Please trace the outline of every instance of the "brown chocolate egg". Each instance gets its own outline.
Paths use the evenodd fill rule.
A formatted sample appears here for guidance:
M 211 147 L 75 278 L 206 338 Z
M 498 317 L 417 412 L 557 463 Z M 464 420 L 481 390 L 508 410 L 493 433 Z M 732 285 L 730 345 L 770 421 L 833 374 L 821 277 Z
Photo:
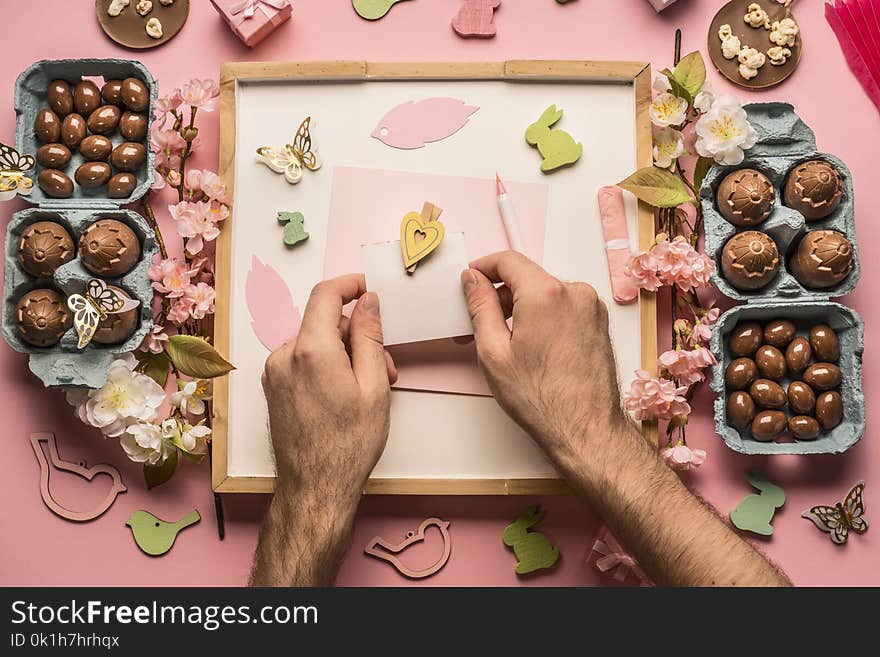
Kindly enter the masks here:
M 79 147 L 80 154 L 88 161 L 105 161 L 109 156 L 113 148 L 112 142 L 106 136 L 100 135 L 89 135 L 82 140 Z
M 812 417 L 802 415 L 793 417 L 788 420 L 788 430 L 797 440 L 811 440 L 816 438 L 819 434 L 821 429 L 817 420 Z
M 56 113 L 59 117 L 63 117 L 73 111 L 74 101 L 69 84 L 65 81 L 61 79 L 50 82 L 47 92 L 47 99 L 50 109 Z
M 140 80 L 136 78 L 130 77 L 123 80 L 121 87 L 121 95 L 124 105 L 129 109 L 136 112 L 145 112 L 149 103 L 149 92 L 146 85 Z
M 119 124 L 119 132 L 126 140 L 134 142 L 139 142 L 143 140 L 147 133 L 148 125 L 148 121 L 145 115 L 129 111 L 125 111 L 121 116 Z
M 779 255 L 775 242 L 765 233 L 752 230 L 735 234 L 724 246 L 722 250 L 721 267 L 723 275 L 732 286 L 742 290 L 757 290 L 767 285 L 776 276 L 779 264 Z
M 796 337 L 788 346 L 785 353 L 786 364 L 789 371 L 795 374 L 799 374 L 805 370 L 810 363 L 812 356 L 812 350 L 808 341 L 802 337 Z
M 719 212 L 729 222 L 740 227 L 751 227 L 760 224 L 770 216 L 775 200 L 775 192 L 773 186 L 767 177 L 760 172 L 753 169 L 741 169 L 730 173 L 723 179 L 718 188 L 716 197 Z
M 812 414 L 815 408 L 816 396 L 812 388 L 802 381 L 794 381 L 789 385 L 787 393 L 788 402 L 789 406 L 794 413 L 801 415 L 805 415 Z
M 854 259 L 854 251 L 851 243 L 843 234 L 833 230 L 815 230 L 809 232 L 801 239 L 790 261 L 790 269 L 795 278 L 807 288 L 827 289 L 840 283 L 848 276 L 853 267 Z
M 110 159 L 111 164 L 118 170 L 127 172 L 136 171 L 143 163 L 147 158 L 146 150 L 143 144 L 132 142 L 124 142 L 118 146 L 111 152 Z
M 786 393 L 778 383 L 767 379 L 758 379 L 749 387 L 749 394 L 758 408 L 765 409 L 780 409 L 784 407 L 787 401 L 787 397 Z
M 111 177 L 107 184 L 107 197 L 116 199 L 129 197 L 132 193 L 137 185 L 137 179 L 135 175 L 131 173 L 124 172 L 116 174 Z
M 775 320 L 767 324 L 764 329 L 764 342 L 781 349 L 788 345 L 796 335 L 796 328 L 794 323 L 788 320 Z
M 108 80 L 103 86 L 101 90 L 101 97 L 106 104 L 110 104 L 120 106 L 123 104 L 122 95 L 122 80 Z
M 787 370 L 785 358 L 779 349 L 770 345 L 764 345 L 756 351 L 755 360 L 759 371 L 763 377 L 771 380 L 778 381 L 785 377 Z
M 76 254 L 73 240 L 67 230 L 61 225 L 53 221 L 38 221 L 28 226 L 20 236 L 18 244 L 18 260 L 24 270 L 32 276 L 40 278 L 50 278 L 58 267 L 72 260 Z
M 108 134 L 114 131 L 118 125 L 121 113 L 119 108 L 113 105 L 103 105 L 91 113 L 87 122 L 89 130 L 93 133 L 98 134 Z
M 86 118 L 101 105 L 101 93 L 96 84 L 89 80 L 82 80 L 76 86 L 74 92 L 74 104 L 77 112 Z
M 753 356 L 762 343 L 763 339 L 763 332 L 760 324 L 756 322 L 740 322 L 729 335 L 728 342 L 729 349 L 734 356 L 740 357 Z
M 830 390 L 839 386 L 841 381 L 841 372 L 839 367 L 831 363 L 819 362 L 811 365 L 804 371 L 802 379 L 815 390 L 820 391 Z
M 105 277 L 118 277 L 128 272 L 137 263 L 141 252 L 139 240 L 130 227 L 119 221 L 112 219 L 101 219 L 87 227 L 82 233 L 79 245 L 80 255 L 83 265 L 94 274 Z
M 63 335 L 72 326 L 72 314 L 67 305 L 66 300 L 60 293 L 52 289 L 35 289 L 23 295 L 18 301 L 16 313 L 16 327 L 21 338 L 29 344 L 38 347 L 47 347 L 58 343 Z
M 34 122 L 34 132 L 38 139 L 43 143 L 50 143 L 59 142 L 61 135 L 61 120 L 55 112 L 47 108 L 43 108 L 37 112 Z
M 102 186 L 108 182 L 112 173 L 110 165 L 105 162 L 85 162 L 76 169 L 75 178 L 77 184 L 86 189 L 93 189 Z
M 126 341 L 138 327 L 139 321 L 139 307 L 121 313 L 115 314 L 108 314 L 105 319 L 100 321 L 92 339 L 95 343 L 104 344 L 120 344 Z M 122 289 L 109 284 L 109 288 L 126 296 L 131 297 L 129 293 Z
M 71 151 L 64 144 L 58 143 L 51 143 L 42 145 L 36 152 L 36 159 L 39 164 L 46 168 L 60 169 L 66 166 L 70 162 L 71 156 Z
M 37 180 L 39 186 L 46 195 L 53 198 L 69 198 L 73 192 L 73 183 L 69 177 L 63 172 L 59 170 L 47 168 L 42 170 L 38 175 Z
M 755 439 L 762 442 L 768 442 L 773 440 L 785 431 L 788 418 L 784 412 L 777 410 L 765 410 L 758 413 L 752 422 L 751 427 L 752 434 Z
M 785 204 L 801 213 L 807 221 L 822 219 L 832 214 L 839 204 L 843 193 L 843 184 L 839 171 L 828 162 L 821 160 L 813 160 L 797 165 L 790 174 L 786 182 L 784 193 Z
M 841 395 L 836 391 L 828 391 L 819 394 L 816 399 L 815 412 L 816 418 L 824 430 L 830 430 L 836 427 L 842 421 L 843 413 L 843 407 Z
M 726 410 L 727 423 L 732 426 L 738 429 L 745 429 L 750 425 L 755 415 L 755 403 L 746 391 L 739 390 L 730 394 L 727 401 Z
M 76 113 L 72 113 L 65 117 L 62 123 L 61 138 L 64 144 L 72 150 L 76 150 L 87 134 L 87 129 L 86 120 L 80 115 Z
M 752 359 L 745 357 L 734 359 L 725 370 L 725 385 L 728 390 L 745 390 L 758 378 L 758 369 L 755 363 Z
M 838 361 L 840 354 L 838 336 L 827 324 L 820 324 L 811 327 L 809 341 L 816 358 L 824 362 L 834 362 Z

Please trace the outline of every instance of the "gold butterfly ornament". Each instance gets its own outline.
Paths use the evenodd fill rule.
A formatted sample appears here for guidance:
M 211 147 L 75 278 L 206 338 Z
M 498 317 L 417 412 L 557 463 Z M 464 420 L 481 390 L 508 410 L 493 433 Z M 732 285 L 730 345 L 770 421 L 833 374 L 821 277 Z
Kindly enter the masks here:
M 82 349 L 89 344 L 97 329 L 100 322 L 106 319 L 108 315 L 124 313 L 139 306 L 141 301 L 131 298 L 108 287 L 104 281 L 99 279 L 92 279 L 88 282 L 85 296 L 77 294 L 69 295 L 67 305 L 74 314 L 74 327 L 79 337 L 78 348 Z
M 868 528 L 868 522 L 864 515 L 865 508 L 863 496 L 865 485 L 865 481 L 860 481 L 850 491 L 843 503 L 839 502 L 834 506 L 821 505 L 812 507 L 808 510 L 803 512 L 802 517 L 809 519 L 821 530 L 830 534 L 830 539 L 837 545 L 846 543 L 850 530 L 858 534 L 864 534 Z
M 283 174 L 288 183 L 297 185 L 303 178 L 303 167 L 313 172 L 320 168 L 321 163 L 314 151 L 310 131 L 311 117 L 306 117 L 299 127 L 292 144 L 286 144 L 281 148 L 264 146 L 257 149 L 257 159 L 277 173 Z
M 33 188 L 34 184 L 32 179 L 26 176 L 26 172 L 34 168 L 36 159 L 31 155 L 22 155 L 15 149 L 0 142 L 0 201 L 10 200 L 19 194 L 24 195 L 29 195 Z

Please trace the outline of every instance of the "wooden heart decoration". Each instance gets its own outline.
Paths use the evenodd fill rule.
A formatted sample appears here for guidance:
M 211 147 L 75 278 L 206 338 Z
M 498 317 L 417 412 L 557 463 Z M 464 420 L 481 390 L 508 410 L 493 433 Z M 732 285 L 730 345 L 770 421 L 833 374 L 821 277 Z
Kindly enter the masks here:
M 401 223 L 401 249 L 404 263 L 404 267 L 408 269 L 426 257 L 438 247 L 445 235 L 445 227 L 439 220 L 423 221 L 422 216 L 415 212 L 411 212 L 405 215 Z

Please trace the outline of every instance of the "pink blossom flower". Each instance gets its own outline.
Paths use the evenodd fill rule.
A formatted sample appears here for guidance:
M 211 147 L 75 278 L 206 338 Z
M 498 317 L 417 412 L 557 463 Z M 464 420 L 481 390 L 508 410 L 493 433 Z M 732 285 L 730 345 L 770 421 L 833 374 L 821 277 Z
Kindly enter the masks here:
M 670 350 L 662 353 L 658 359 L 658 365 L 685 386 L 704 380 L 703 368 L 717 363 L 713 354 L 703 346 L 691 349 Z
M 162 118 L 168 113 L 179 108 L 183 102 L 180 93 L 180 89 L 175 89 L 170 95 L 158 98 L 154 105 L 154 116 L 157 118 Z
M 203 282 L 199 282 L 197 285 L 188 285 L 184 297 L 190 302 L 190 314 L 195 319 L 203 319 L 205 315 L 214 313 L 215 291 L 212 287 Z
M 636 376 L 625 396 L 625 408 L 632 412 L 636 420 L 658 419 L 667 420 L 677 416 L 686 416 L 690 414 L 691 409 L 684 396 L 687 390 L 684 386 L 676 386 L 675 382 L 664 379 L 657 379 L 651 376 L 649 372 L 640 369 L 635 372 Z
M 656 291 L 663 283 L 657 275 L 658 264 L 653 254 L 649 251 L 646 252 L 642 252 L 632 257 L 625 270 L 627 275 L 631 278 L 640 289 L 651 291 Z
M 707 457 L 707 451 L 700 449 L 691 449 L 685 445 L 680 443 L 672 447 L 667 447 L 661 451 L 661 456 L 668 466 L 675 470 L 682 471 L 686 471 L 697 468 L 704 463 Z
M 202 251 L 205 241 L 212 241 L 218 236 L 220 231 L 216 224 L 214 215 L 209 204 L 204 202 L 195 203 L 183 201 L 175 205 L 169 205 L 169 211 L 176 222 L 179 235 L 187 239 L 186 248 L 190 254 L 195 255 Z
M 151 266 L 148 271 L 148 275 L 153 282 L 153 288 L 170 298 L 178 298 L 183 296 L 186 288 L 199 270 L 192 267 L 187 270 L 187 263 L 173 258 L 166 258 Z
M 179 187 L 181 183 L 181 177 L 179 171 L 175 169 L 170 171 L 166 174 L 166 178 L 169 185 L 175 189 Z
M 212 222 L 217 223 L 226 219 L 229 215 L 229 209 L 227 205 L 216 201 L 212 201 L 208 203 L 207 213 Z
M 164 129 L 153 130 L 151 137 L 151 150 L 157 153 L 155 165 L 157 168 L 165 166 L 169 169 L 173 170 L 179 167 L 182 155 L 186 148 L 186 143 L 179 133 L 171 129 Z
M 662 285 L 676 285 L 685 292 L 707 284 L 715 270 L 715 263 L 707 256 L 694 249 L 684 237 L 678 236 L 671 242 L 661 235 L 650 251 L 638 254 L 630 262 L 627 268 L 627 272 L 640 288 L 655 291 Z
M 216 82 L 211 79 L 202 79 L 204 80 L 193 79 L 183 84 L 180 90 L 180 95 L 183 103 L 187 105 L 201 109 L 204 111 L 213 111 L 216 106 L 216 100 L 219 95 L 219 89 Z
M 716 308 L 711 308 L 706 311 L 693 328 L 690 337 L 690 343 L 694 346 L 707 344 L 711 338 L 711 326 L 718 318 L 720 314 L 720 310 Z
M 175 300 L 171 305 L 167 314 L 167 319 L 177 324 L 183 324 L 191 317 L 191 308 L 192 304 L 191 300 L 186 297 L 182 297 Z
M 185 189 L 190 194 L 190 198 L 192 198 L 202 191 L 202 184 L 203 174 L 202 170 L 192 168 L 186 171 L 185 180 Z
M 214 265 L 213 258 L 203 257 L 192 261 L 192 267 L 198 269 L 198 273 L 196 277 L 196 282 L 203 282 L 211 285 L 214 281 Z
M 206 196 L 211 200 L 217 201 L 224 204 L 228 204 L 228 200 L 226 196 L 226 189 L 218 175 L 211 171 L 203 170 L 201 180 L 201 189 Z
M 146 336 L 142 344 L 140 345 L 139 350 L 145 352 L 150 352 L 156 354 L 161 353 L 164 349 L 164 344 L 168 341 L 169 337 L 165 331 L 164 327 L 159 325 L 154 324 L 151 333 Z

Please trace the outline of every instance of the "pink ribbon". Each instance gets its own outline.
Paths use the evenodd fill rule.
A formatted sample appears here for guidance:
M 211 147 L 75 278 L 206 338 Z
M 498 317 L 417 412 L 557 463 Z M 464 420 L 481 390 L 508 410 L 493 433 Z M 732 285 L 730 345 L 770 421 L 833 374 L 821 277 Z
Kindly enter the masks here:
M 650 581 L 634 559 L 630 556 L 611 533 L 605 529 L 603 538 L 596 538 L 592 550 L 603 556 L 596 560 L 595 565 L 600 572 L 607 573 L 620 583 L 625 580 L 630 572 L 639 580 L 641 586 L 652 586 Z
M 251 18 L 255 15 L 257 9 L 259 9 L 265 14 L 266 18 L 271 20 L 277 12 L 284 8 L 288 4 L 288 0 L 236 0 L 230 4 L 229 9 L 230 13 L 234 16 L 242 12 L 241 21 Z

